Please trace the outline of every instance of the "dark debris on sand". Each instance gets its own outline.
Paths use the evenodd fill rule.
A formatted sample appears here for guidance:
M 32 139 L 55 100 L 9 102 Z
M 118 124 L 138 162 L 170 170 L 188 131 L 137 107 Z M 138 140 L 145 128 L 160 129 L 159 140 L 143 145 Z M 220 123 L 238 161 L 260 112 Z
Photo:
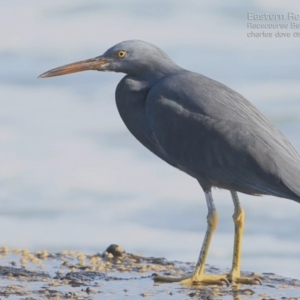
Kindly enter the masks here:
M 1 280 L 0 291 L 0 298 L 32 300 L 49 299 L 55 300 L 66 299 L 74 299 L 78 300 L 106 298 L 105 299 L 143 298 L 147 297 L 155 299 L 204 299 L 209 300 L 224 299 L 242 300 L 259 299 L 269 300 L 273 299 L 288 300 L 300 300 L 300 280 L 285 278 L 270 273 L 258 274 L 244 273 L 250 275 L 260 277 L 263 285 L 247 286 L 243 285 L 221 286 L 205 286 L 185 287 L 178 284 L 155 284 L 151 278 L 153 273 L 158 273 L 173 276 L 181 276 L 192 271 L 195 265 L 188 263 L 167 261 L 165 258 L 145 257 L 139 255 L 127 253 L 118 245 L 111 245 L 102 253 L 88 255 L 80 252 L 68 251 L 62 251 L 58 253 L 50 253 L 43 251 L 32 253 L 28 250 L 10 249 L 6 247 L 0 248 L 0 276 Z M 214 267 L 207 266 L 207 273 L 221 273 L 221 270 Z

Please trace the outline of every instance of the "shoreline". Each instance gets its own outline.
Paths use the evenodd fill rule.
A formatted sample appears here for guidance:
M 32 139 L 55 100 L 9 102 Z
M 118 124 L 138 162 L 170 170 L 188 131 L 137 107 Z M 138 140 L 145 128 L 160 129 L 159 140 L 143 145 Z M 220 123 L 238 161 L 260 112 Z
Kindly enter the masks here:
M 114 299 L 124 299 L 124 297 L 152 297 L 156 299 L 164 299 L 169 296 L 173 299 L 233 299 L 237 300 L 260 299 L 300 299 L 300 280 L 282 277 L 272 273 L 255 274 L 250 272 L 244 272 L 245 275 L 257 276 L 261 278 L 263 285 L 253 285 L 207 286 L 203 285 L 199 286 L 186 287 L 175 283 L 153 283 L 152 274 L 157 273 L 173 276 L 180 276 L 193 271 L 195 264 L 176 261 L 169 261 L 165 258 L 145 257 L 140 255 L 127 253 L 119 246 L 111 245 L 102 253 L 87 255 L 81 252 L 63 250 L 59 253 L 49 253 L 45 250 L 33 253 L 25 249 L 10 249 L 6 247 L 0 248 L 0 274 L 1 278 L 0 295 L 8 299 L 24 299 L 28 300 L 47 299 L 57 300 L 62 299 L 97 299 L 101 297 L 110 297 Z M 223 273 L 218 268 L 207 265 L 206 272 L 211 273 Z

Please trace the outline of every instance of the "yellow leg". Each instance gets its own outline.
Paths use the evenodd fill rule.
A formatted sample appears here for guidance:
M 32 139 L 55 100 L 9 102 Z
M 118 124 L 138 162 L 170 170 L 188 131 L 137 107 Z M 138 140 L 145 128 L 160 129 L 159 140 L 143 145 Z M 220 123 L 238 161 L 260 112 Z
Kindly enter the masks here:
M 153 278 L 155 282 L 169 283 L 176 282 L 185 285 L 207 285 L 212 284 L 225 285 L 229 285 L 229 282 L 247 284 L 261 284 L 260 279 L 255 277 L 242 277 L 240 274 L 241 258 L 242 240 L 244 225 L 244 218 L 245 216 L 244 211 L 241 207 L 236 191 L 231 191 L 233 202 L 235 208 L 233 218 L 235 226 L 234 245 L 232 268 L 229 274 L 212 275 L 204 274 L 205 265 L 212 237 L 218 222 L 218 216 L 214 204 L 211 191 L 207 191 L 205 194 L 208 208 L 207 223 L 207 228 L 206 232 L 196 267 L 195 272 L 191 275 L 175 278 L 177 277 L 167 277 L 154 274 Z
M 173 277 L 167 277 L 154 274 L 154 281 L 159 282 L 179 282 L 184 285 L 207 284 L 216 284 L 220 285 L 229 284 L 228 280 L 226 279 L 226 275 L 210 275 L 204 274 L 205 264 L 207 257 L 212 237 L 215 230 L 217 226 L 218 221 L 218 217 L 217 212 L 214 205 L 212 196 L 211 191 L 205 192 L 208 209 L 207 222 L 207 228 L 206 232 L 200 253 L 196 267 L 195 272 L 191 275 L 177 278 Z
M 237 193 L 235 191 L 231 191 L 231 194 L 234 205 L 234 210 L 233 219 L 235 228 L 234 243 L 234 247 L 232 264 L 232 268 L 228 276 L 229 281 L 232 282 L 246 284 L 261 284 L 260 279 L 255 277 L 242 277 L 240 273 L 241 266 L 241 262 L 242 242 L 244 226 L 245 214 L 240 204 Z

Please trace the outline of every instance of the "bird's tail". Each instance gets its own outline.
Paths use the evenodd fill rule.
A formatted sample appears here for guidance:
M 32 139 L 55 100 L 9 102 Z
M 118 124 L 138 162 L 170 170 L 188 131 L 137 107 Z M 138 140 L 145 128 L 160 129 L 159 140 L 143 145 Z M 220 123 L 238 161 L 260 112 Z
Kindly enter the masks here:
M 299 161 L 293 159 L 292 161 L 290 160 L 284 162 L 280 167 L 281 180 L 283 185 L 289 190 L 288 195 L 282 197 L 285 197 L 300 203 L 300 158 Z

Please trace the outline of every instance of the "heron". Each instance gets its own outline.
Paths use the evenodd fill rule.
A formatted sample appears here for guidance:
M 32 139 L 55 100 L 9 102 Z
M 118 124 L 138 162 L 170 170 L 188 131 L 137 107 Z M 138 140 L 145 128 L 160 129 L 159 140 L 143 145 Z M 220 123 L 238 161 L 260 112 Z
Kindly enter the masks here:
M 260 278 L 241 275 L 241 256 L 245 214 L 238 196 L 238 192 L 251 195 L 270 195 L 300 202 L 300 156 L 285 136 L 253 105 L 239 93 L 219 82 L 200 74 L 185 69 L 179 66 L 164 52 L 157 46 L 141 40 L 128 40 L 117 44 L 106 51 L 103 55 L 62 66 L 43 73 L 38 77 L 43 78 L 57 76 L 89 70 L 121 72 L 126 74 L 118 84 L 115 93 L 116 104 L 120 115 L 127 128 L 136 139 L 149 150 L 170 165 L 186 173 L 198 181 L 205 195 L 208 210 L 206 231 L 194 273 L 179 277 L 164 276 L 155 274 L 154 281 L 161 282 L 177 282 L 188 285 L 233 283 L 250 284 L 260 284 Z M 232 266 L 227 274 L 209 274 L 205 272 L 205 265 L 212 237 L 217 226 L 218 216 L 212 194 L 212 188 L 230 190 L 234 208 L 233 218 L 234 226 L 234 238 Z

